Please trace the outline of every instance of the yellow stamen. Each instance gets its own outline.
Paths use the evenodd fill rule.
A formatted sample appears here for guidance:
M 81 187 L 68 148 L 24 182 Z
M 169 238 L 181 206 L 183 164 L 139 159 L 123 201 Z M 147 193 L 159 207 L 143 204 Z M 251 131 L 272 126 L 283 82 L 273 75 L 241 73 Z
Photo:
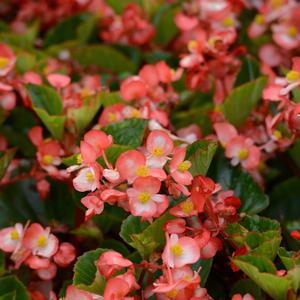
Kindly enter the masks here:
M 153 155 L 158 157 L 162 156 L 164 151 L 163 150 L 161 147 L 155 147 L 152 151 L 152 153 Z
M 234 26 L 235 22 L 233 18 L 232 17 L 228 17 L 223 20 L 223 24 L 225 27 L 229 27 Z
M 265 19 L 263 15 L 259 14 L 257 15 L 256 16 L 254 22 L 259 25 L 263 25 L 265 23 Z
M 17 241 L 18 239 L 19 241 L 19 234 L 17 230 L 15 229 L 11 231 L 10 236 L 11 240 Z
M 140 194 L 139 192 L 138 198 L 139 202 L 145 204 L 149 202 L 151 198 L 151 195 L 147 192 L 141 192 Z
M 42 159 L 43 163 L 43 164 L 47 165 L 51 165 L 53 163 L 54 157 L 51 155 L 48 154 L 44 155 Z
M 277 141 L 278 140 L 282 138 L 282 134 L 279 130 L 275 130 L 274 129 L 273 134 Z
M 91 91 L 87 88 L 83 88 L 81 91 L 81 95 L 83 98 L 88 97 L 91 93 Z
M 293 26 L 292 26 L 288 28 L 287 32 L 290 37 L 295 38 L 297 36 L 298 32 L 297 28 Z
M 76 158 L 77 164 L 82 164 L 83 161 L 82 158 L 81 154 L 78 154 Z
M 271 3 L 272 7 L 274 8 L 278 8 L 282 6 L 283 2 L 282 0 L 272 0 Z
M 194 207 L 193 203 L 190 201 L 186 201 L 182 203 L 181 202 L 181 206 L 180 204 L 182 210 L 185 214 L 189 214 L 193 211 Z
M 135 109 L 133 109 L 131 113 L 131 117 L 134 118 L 140 118 L 141 114 L 139 110 Z
M 184 172 L 188 170 L 190 166 L 188 161 L 184 161 L 180 163 L 177 168 L 179 170 L 177 171 Z
M 189 51 L 193 51 L 193 50 L 197 49 L 198 45 L 198 42 L 196 40 L 193 40 L 189 41 L 187 46 Z
M 9 59 L 5 57 L 0 56 L 0 69 L 3 69 L 7 67 L 9 63 Z
M 149 175 L 149 171 L 147 167 L 145 166 L 139 166 L 136 171 L 136 175 L 140 177 L 144 177 Z
M 178 294 L 178 290 L 174 289 L 173 289 L 170 291 L 166 292 L 166 295 L 167 297 L 173 299 L 171 298 L 176 298 Z
M 286 76 L 286 79 L 289 81 L 295 81 L 299 80 L 300 76 L 299 72 L 292 70 L 293 71 L 289 71 Z
M 244 148 L 242 148 L 239 152 L 238 157 L 240 160 L 244 160 L 248 157 L 249 153 L 248 149 Z
M 108 118 L 109 122 L 113 122 L 116 121 L 117 117 L 116 118 L 116 114 L 109 112 L 108 114 Z
M 95 178 L 94 177 L 93 173 L 91 171 L 87 171 L 89 172 L 86 172 L 85 176 L 87 181 L 91 183 L 92 182 L 93 182 Z
M 171 247 L 171 251 L 174 256 L 178 256 L 177 257 L 182 255 L 183 253 L 183 249 L 181 245 L 179 244 L 175 244 Z
M 47 245 L 47 237 L 44 235 L 40 235 L 36 242 L 38 247 L 43 248 Z

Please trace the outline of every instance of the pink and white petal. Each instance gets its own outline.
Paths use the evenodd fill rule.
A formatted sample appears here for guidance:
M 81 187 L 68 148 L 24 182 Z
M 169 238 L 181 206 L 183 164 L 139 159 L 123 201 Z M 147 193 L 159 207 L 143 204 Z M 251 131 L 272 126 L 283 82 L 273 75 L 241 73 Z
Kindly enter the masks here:
M 146 218 L 152 217 L 156 212 L 156 204 L 152 201 L 147 202 L 149 203 L 142 203 L 137 200 L 136 201 L 131 199 L 129 199 L 129 204 L 132 215 L 136 216 L 140 216 Z
M 43 257 L 51 257 L 57 252 L 58 248 L 59 241 L 58 240 L 53 234 L 48 235 L 47 244 L 44 248 L 39 248 L 37 252 L 37 254 Z
M 153 168 L 149 170 L 149 175 L 155 177 L 161 181 L 165 180 L 167 177 L 167 176 L 164 170 L 160 168 Z
M 235 128 L 235 127 L 228 123 L 215 123 L 214 126 L 217 136 L 221 144 L 225 146 L 231 140 L 238 135 L 237 131 Z
M 175 170 L 177 171 L 172 172 L 171 175 L 177 183 L 185 185 L 190 185 L 193 179 L 193 177 L 190 172 L 186 171 L 182 172 Z
M 151 176 L 146 176 L 148 177 L 140 177 L 135 180 L 133 184 L 134 189 L 135 189 L 140 192 L 146 192 L 150 194 L 150 195 L 154 195 L 158 193 L 160 189 L 161 185 L 161 184 L 160 180 L 156 178 Z

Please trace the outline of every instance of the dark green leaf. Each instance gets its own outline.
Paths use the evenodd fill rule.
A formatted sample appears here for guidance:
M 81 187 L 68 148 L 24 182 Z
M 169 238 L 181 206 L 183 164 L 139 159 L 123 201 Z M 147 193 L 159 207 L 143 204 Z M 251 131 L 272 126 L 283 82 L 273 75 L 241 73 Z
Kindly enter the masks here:
M 26 288 L 20 280 L 14 276 L 6 276 L 8 277 L 4 277 L 0 278 L 0 296 L 9 296 L 6 294 L 14 294 L 15 292 L 15 299 L 18 300 L 30 300 L 30 298 Z M 12 300 L 13 298 L 9 299 Z M 7 298 L 2 298 L 5 299 Z
M 16 291 L 5 294 L 1 296 L 0 295 L 0 300 L 16 300 L 16 292 L 14 292 Z
M 106 92 L 104 91 L 100 93 L 99 98 L 100 96 L 101 105 L 105 107 L 111 106 L 111 105 L 119 103 L 124 103 L 124 101 L 121 97 L 119 93 L 120 92 Z
M 122 145 L 132 146 L 133 147 L 137 147 L 141 145 L 142 144 L 146 126 L 147 125 L 147 121 L 143 119 L 127 119 L 125 120 L 120 122 L 114 123 L 108 125 L 102 130 L 106 132 L 106 133 L 112 135 L 114 140 L 114 143 Z
M 260 212 L 266 208 L 269 204 L 269 198 L 254 181 L 252 177 L 245 171 L 243 171 L 238 167 L 233 168 L 228 161 L 220 151 L 217 156 L 215 156 L 208 173 L 208 176 L 215 180 L 216 182 L 220 183 L 225 190 L 232 189 L 234 190 L 235 195 L 241 199 L 241 206 L 240 211 L 245 212 L 249 214 L 255 214 Z
M 193 176 L 200 175 L 206 175 L 207 172 L 212 161 L 214 155 L 217 149 L 218 145 L 216 142 L 212 142 L 203 140 L 204 141 L 199 141 L 195 142 L 187 147 L 186 158 L 187 159 L 191 161 L 192 165 L 192 166 L 189 171 L 190 171 Z
M 5 151 L 2 156 L 0 154 L 0 180 L 5 174 L 6 170 L 8 167 L 15 154 L 16 150 L 17 149 L 13 148 Z
M 103 45 L 91 45 L 83 47 L 77 49 L 73 49 L 72 53 L 72 57 L 80 63 L 85 66 L 92 65 L 97 66 L 101 68 L 105 71 L 109 70 L 113 72 L 119 73 L 127 71 L 127 72 L 134 73 L 137 67 L 125 56 L 120 52 L 109 46 Z
M 240 71 L 237 76 L 234 86 L 237 87 L 248 82 L 253 80 L 259 77 L 260 73 L 260 66 L 257 60 L 251 56 L 246 56 L 242 58 L 242 63 Z
M 197 272 L 199 269 L 200 267 L 200 274 L 201 282 L 201 287 L 205 287 L 205 285 L 211 270 L 213 262 L 213 259 L 211 258 L 209 259 L 199 259 L 198 262 L 197 262 L 192 265 L 192 269 Z
M 258 103 L 260 101 L 263 89 L 267 83 L 267 79 L 265 77 L 261 77 L 253 81 L 248 82 L 238 87 L 233 89 L 225 100 L 222 106 L 222 109 L 227 120 L 232 124 L 237 127 L 241 127 L 249 115 Z
M 255 300 L 263 300 L 265 299 L 261 290 L 256 283 L 249 279 L 241 279 L 234 285 L 231 291 L 231 297 L 236 294 L 239 294 L 244 295 L 248 293 L 252 295 L 253 296 Z
M 105 282 L 105 278 L 99 275 L 96 276 L 97 269 L 96 267 L 96 263 L 101 254 L 108 250 L 99 248 L 92 251 L 88 251 L 78 258 L 74 268 L 74 273 L 73 284 L 77 287 L 84 290 L 95 293 L 102 294 L 104 289 Z

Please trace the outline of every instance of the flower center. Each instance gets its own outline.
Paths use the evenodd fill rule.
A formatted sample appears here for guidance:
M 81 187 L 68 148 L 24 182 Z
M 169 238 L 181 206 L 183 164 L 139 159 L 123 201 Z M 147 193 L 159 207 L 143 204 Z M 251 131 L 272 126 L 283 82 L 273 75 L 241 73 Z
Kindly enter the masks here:
M 91 171 L 87 171 L 85 175 L 86 179 L 89 183 L 93 182 L 95 178 L 94 179 L 94 175 Z
M 290 37 L 295 38 L 297 36 L 298 32 L 297 28 L 293 26 L 292 26 L 288 28 L 287 32 Z
M 289 71 L 286 76 L 286 79 L 289 81 L 294 81 L 299 80 L 300 76 L 299 72 L 295 71 L 291 70 L 293 71 Z
M 241 148 L 243 149 L 240 149 L 238 156 L 239 159 L 242 160 L 246 159 L 248 157 L 249 153 L 248 149 L 245 148 Z
M 255 23 L 259 25 L 263 25 L 265 23 L 265 19 L 263 15 L 259 14 L 257 15 L 256 15 L 255 19 Z
M 166 295 L 167 297 L 173 299 L 171 298 L 176 298 L 176 297 L 178 294 L 178 290 L 174 289 L 171 290 L 167 292 L 166 291 Z
M 52 155 L 47 154 L 43 156 L 42 160 L 45 165 L 49 165 L 52 164 L 54 159 Z
M 189 41 L 187 46 L 189 51 L 191 51 L 196 50 L 198 46 L 198 42 L 196 40 L 192 40 L 190 41 Z
M 19 234 L 17 230 L 15 229 L 11 231 L 10 236 L 11 240 L 17 241 L 18 239 L 19 241 Z
M 182 210 L 185 214 L 189 214 L 193 211 L 194 207 L 193 203 L 190 201 L 186 201 L 182 203 L 181 206 Z
M 162 156 L 164 151 L 163 150 L 161 147 L 156 147 L 152 150 L 152 154 L 157 157 L 158 157 Z
M 44 235 L 40 235 L 37 241 L 37 246 L 41 248 L 44 248 L 47 244 L 47 237 Z
M 131 113 L 131 117 L 134 118 L 140 118 L 141 114 L 139 110 L 135 109 L 133 109 Z
M 81 91 L 81 95 L 83 98 L 88 97 L 91 93 L 89 89 L 87 88 L 83 88 Z
M 78 154 L 76 158 L 77 165 L 78 164 L 82 164 L 83 161 L 82 158 L 81 154 Z
M 144 177 L 149 175 L 149 171 L 147 167 L 145 166 L 139 166 L 136 171 L 136 175 L 140 177 Z
M 188 161 L 184 161 L 184 162 L 179 163 L 178 168 L 177 166 L 178 171 L 183 172 L 187 171 L 189 168 L 190 167 Z
M 151 198 L 151 195 L 147 192 L 141 192 L 140 194 L 139 192 L 138 198 L 139 202 L 144 204 L 148 203 Z
M 109 112 L 108 114 L 108 118 L 109 122 L 113 122 L 116 121 L 117 117 L 116 119 L 116 114 Z
M 223 20 L 223 24 L 225 27 L 229 27 L 234 26 L 234 22 L 235 23 L 233 18 L 232 17 L 228 17 Z
M 175 244 L 171 247 L 171 251 L 174 256 L 178 256 L 177 257 L 182 255 L 183 253 L 183 249 L 181 245 L 179 244 Z
M 278 140 L 282 138 L 282 133 L 278 130 L 274 130 L 273 134 L 277 141 Z
M 278 8 L 282 6 L 283 2 L 282 0 L 272 0 L 271 4 L 274 8 Z
M 3 69 L 7 67 L 9 63 L 9 59 L 5 57 L 1 57 L 0 55 L 0 69 Z

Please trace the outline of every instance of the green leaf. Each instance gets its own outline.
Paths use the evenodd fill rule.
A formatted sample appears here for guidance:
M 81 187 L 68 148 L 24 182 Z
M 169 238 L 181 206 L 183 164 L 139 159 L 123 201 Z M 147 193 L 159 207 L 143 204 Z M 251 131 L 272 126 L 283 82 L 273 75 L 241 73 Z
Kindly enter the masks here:
M 82 133 L 85 128 L 90 124 L 98 112 L 101 106 L 101 99 L 99 95 L 98 96 L 88 97 L 84 99 L 83 104 L 80 108 L 76 108 L 70 109 L 69 108 L 67 117 L 71 122 L 71 124 L 75 123 L 76 132 L 81 133 Z
M 246 216 L 241 220 L 237 223 L 232 223 L 227 226 L 226 231 L 230 240 L 239 247 L 246 247 L 248 251 L 248 254 L 253 254 L 262 255 L 267 257 L 273 260 L 277 254 L 282 237 L 279 223 L 277 221 L 262 217 L 258 216 Z
M 74 271 L 73 284 L 80 289 L 88 291 L 93 293 L 102 294 L 104 289 L 105 283 L 105 278 L 99 275 L 96 276 L 97 270 L 96 263 L 99 258 L 101 254 L 108 250 L 99 248 L 98 249 L 87 252 L 78 258 L 76 263 L 74 267 Z
M 6 268 L 5 263 L 5 253 L 2 251 L 0 251 L 0 276 L 2 276 L 5 272 Z
M 84 21 L 88 20 L 93 17 L 92 16 L 91 14 L 84 12 L 86 13 L 81 13 L 70 17 L 65 19 L 61 22 L 55 26 L 50 29 L 47 33 L 44 40 L 44 46 L 47 47 L 57 44 L 59 44 L 69 40 L 73 40 L 77 39 L 78 35 L 78 31 L 79 25 L 83 23 Z
M 241 127 L 249 115 L 258 103 L 261 98 L 262 92 L 268 80 L 264 77 L 261 77 L 253 81 L 248 82 L 238 87 L 233 89 L 225 100 L 222 106 L 223 111 L 226 119 L 232 124 L 237 127 Z
M 162 46 L 166 46 L 176 35 L 179 31 L 174 21 L 176 13 L 179 11 L 179 7 L 168 6 L 164 6 L 154 21 L 156 28 L 155 42 L 160 45 Z
M 199 269 L 200 267 L 200 274 L 201 282 L 201 287 L 205 287 L 205 285 L 211 270 L 213 262 L 213 259 L 211 258 L 209 259 L 199 259 L 198 262 L 197 262 L 192 265 L 192 269 L 197 272 Z
M 234 263 L 236 265 L 251 279 L 260 287 L 271 297 L 276 300 L 285 300 L 287 295 L 288 290 L 291 288 L 291 281 L 285 277 L 278 277 L 275 273 L 276 270 L 274 266 L 272 268 L 272 262 L 264 257 L 244 256 L 239 257 L 231 259 Z
M 114 140 L 114 143 L 122 145 L 132 146 L 133 147 L 137 147 L 141 145 L 142 144 L 146 126 L 147 125 L 147 121 L 143 119 L 127 119 L 120 122 L 113 123 L 106 126 L 103 130 L 104 131 L 108 134 L 112 135 Z
M 106 0 L 106 2 L 117 14 L 121 14 L 126 6 L 131 3 L 135 3 L 141 5 L 142 0 L 121 0 L 123 1 L 115 0 Z
M 300 209 L 299 204 L 299 198 L 298 196 L 300 192 L 300 181 L 298 177 L 293 177 L 274 185 L 274 186 L 270 193 L 270 202 L 271 204 L 265 213 L 268 217 L 275 218 L 283 222 L 295 220 L 299 218 Z
M 253 80 L 259 77 L 260 73 L 260 66 L 258 62 L 254 57 L 247 55 L 241 59 L 242 63 L 241 68 L 237 76 L 234 86 L 237 87 L 248 82 Z
M 278 255 L 280 258 L 286 269 L 289 270 L 295 268 L 296 266 L 300 266 L 300 256 L 298 256 L 297 252 L 293 251 L 287 251 L 285 248 L 281 247 L 280 247 L 278 251 Z
M 0 296 L 0 300 L 16 300 L 16 292 L 14 291 L 15 292 L 11 292 L 4 295 Z
M 16 150 L 15 148 L 14 148 L 6 150 L 1 156 L 0 154 L 0 180 L 4 176 L 7 169 L 15 154 Z
M 36 58 L 32 53 L 23 51 L 20 51 L 17 55 L 17 59 L 15 67 L 18 72 L 22 74 L 28 71 L 33 69 L 36 63 Z
M 216 154 L 209 170 L 208 175 L 210 177 L 215 181 L 221 184 L 224 189 L 226 190 L 230 189 L 234 190 L 234 194 L 241 199 L 241 205 L 240 212 L 245 212 L 248 214 L 255 214 L 260 212 L 264 210 L 269 204 L 269 198 L 254 181 L 250 174 L 243 170 L 239 167 L 231 167 L 230 162 L 225 158 L 223 153 L 220 150 L 217 156 Z
M 108 161 L 114 165 L 119 156 L 123 153 L 129 150 L 133 149 L 133 147 L 129 146 L 113 144 L 108 148 L 105 151 Z M 103 166 L 106 166 L 102 157 L 98 158 L 98 162 Z
M 62 163 L 67 166 L 78 165 L 80 165 L 79 160 L 80 156 L 79 152 L 78 154 L 74 154 L 70 156 L 62 158 Z
M 296 139 L 295 143 L 293 145 L 288 151 L 289 154 L 295 163 L 298 168 L 300 168 L 300 155 L 299 157 L 300 149 L 300 139 Z
M 158 251 L 162 250 L 165 244 L 165 239 L 163 227 L 166 221 L 175 218 L 167 212 L 157 219 L 151 224 L 148 222 L 141 222 L 141 217 L 129 216 L 122 224 L 120 234 L 121 238 L 131 246 L 139 251 L 140 255 L 144 258 L 148 258 L 154 251 Z
M 204 141 L 197 141 L 187 147 L 186 158 L 187 159 L 191 161 L 192 165 L 192 166 L 189 171 L 190 171 L 193 176 L 200 175 L 206 175 L 207 172 L 212 161 L 214 155 L 217 149 L 218 145 L 216 142 L 207 141 L 203 140 Z
M 71 50 L 72 57 L 76 60 L 81 64 L 85 66 L 92 65 L 97 66 L 101 68 L 105 71 L 109 70 L 116 73 L 127 72 L 134 73 L 136 69 L 136 65 L 124 55 L 120 52 L 116 50 L 112 47 L 104 45 L 90 45 Z
M 230 293 L 231 298 L 234 295 L 240 293 L 238 294 L 244 295 L 248 293 L 252 295 L 253 296 L 255 300 L 263 300 L 265 299 L 261 290 L 256 283 L 249 279 L 241 279 L 234 285 Z
M 300 88 L 298 87 L 297 87 L 293 89 L 292 92 L 294 102 L 299 103 L 300 101 Z
M 30 300 L 30 298 L 26 288 L 23 284 L 17 277 L 13 276 L 6 276 L 8 277 L 4 277 L 0 278 L 0 297 L 1 295 L 3 299 L 9 299 L 7 298 L 3 298 L 3 296 L 8 297 L 8 294 L 13 294 L 15 293 L 15 299 L 18 300 Z M 14 299 L 14 298 L 10 298 L 10 300 Z
M 62 114 L 63 110 L 63 108 L 62 101 L 60 97 L 53 88 L 46 86 L 42 85 L 28 84 L 27 83 L 26 88 L 29 96 L 32 101 L 34 107 L 37 108 L 45 110 L 45 111 L 51 115 L 57 115 Z
M 114 104 L 120 103 L 124 103 L 124 101 L 120 95 L 119 92 L 106 92 L 104 91 L 99 93 L 101 94 L 99 95 L 101 103 L 102 106 L 106 107 L 110 106 Z

